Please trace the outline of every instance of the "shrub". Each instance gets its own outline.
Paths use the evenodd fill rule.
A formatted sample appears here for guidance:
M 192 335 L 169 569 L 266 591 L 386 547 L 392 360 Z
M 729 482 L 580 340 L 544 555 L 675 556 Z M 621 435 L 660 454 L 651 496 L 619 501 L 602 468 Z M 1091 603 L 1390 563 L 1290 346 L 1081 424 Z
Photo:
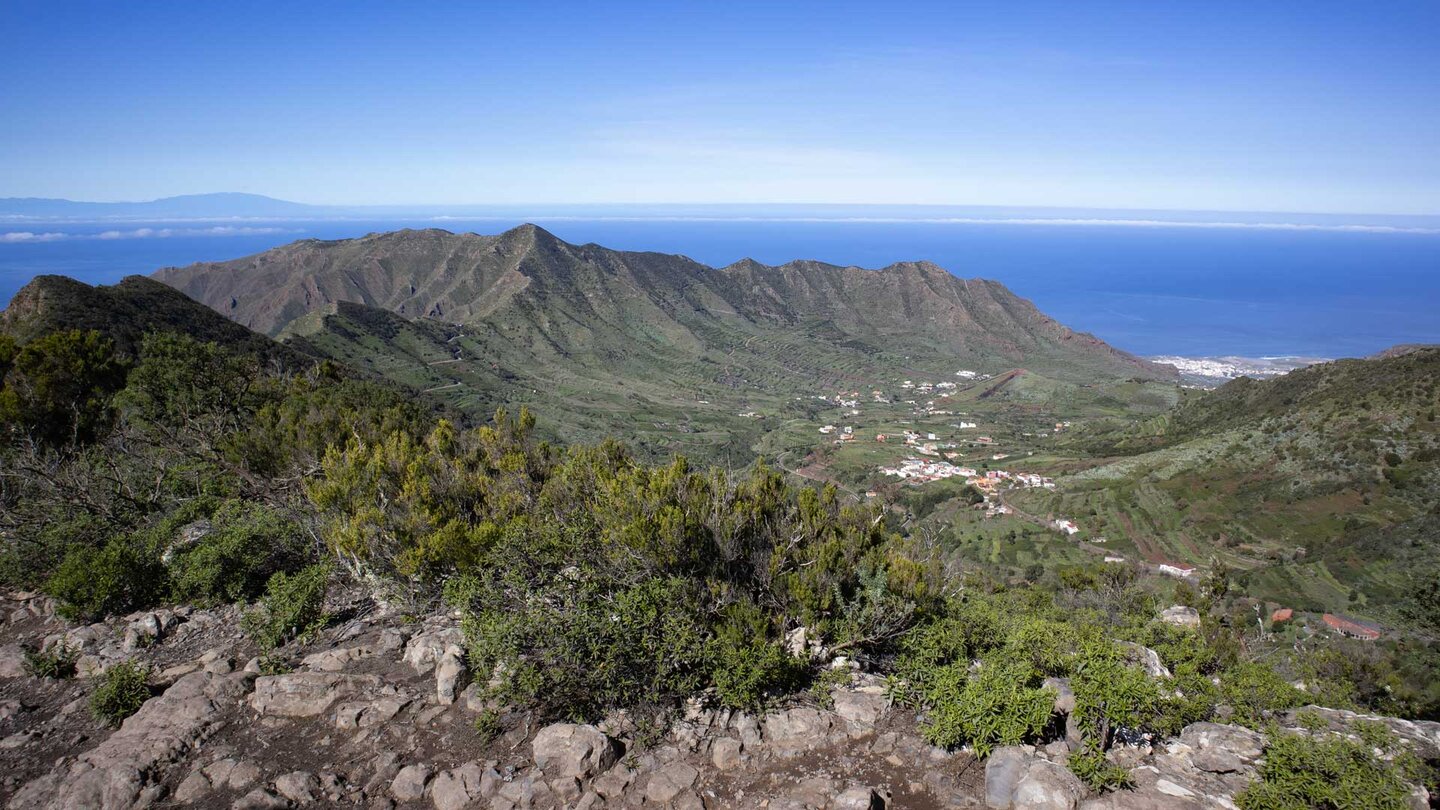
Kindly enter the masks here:
M 151 551 L 142 547 L 134 538 L 127 536 L 113 539 L 100 549 L 78 545 L 71 548 L 58 569 L 46 584 L 46 591 L 59 601 L 59 612 L 67 618 L 79 621 L 96 621 L 109 615 L 126 613 L 156 604 L 167 589 L 166 571 Z
M 265 594 L 255 608 L 246 613 L 242 621 L 243 626 L 264 653 L 269 653 L 294 638 L 306 637 L 322 628 L 328 620 L 323 608 L 331 570 L 327 564 L 315 564 L 294 573 L 278 572 L 269 579 Z
M 1218 697 L 1233 709 L 1232 722 L 1252 728 L 1260 728 L 1266 721 L 1270 713 L 1279 710 L 1297 707 L 1308 701 L 1307 695 L 1287 682 L 1271 667 L 1258 663 L 1242 663 L 1222 673 Z
M 123 661 L 109 668 L 100 678 L 100 682 L 91 696 L 89 703 L 92 714 L 97 720 L 111 727 L 117 727 L 127 718 L 136 712 L 151 695 L 147 682 L 150 671 L 148 666 L 131 661 Z
M 1014 657 L 997 654 L 983 659 L 977 672 L 971 673 L 967 662 L 953 663 L 937 669 L 922 691 L 928 711 L 921 731 L 929 742 L 949 749 L 970 743 L 978 756 L 986 756 L 997 746 L 1014 745 L 1034 740 L 1052 720 L 1055 691 L 1038 686 L 1039 674 L 1027 662 Z
M 1130 664 L 1116 644 L 1103 639 L 1091 639 L 1087 643 L 1076 665 L 1071 684 L 1076 700 L 1074 715 L 1081 726 L 1102 750 L 1108 748 L 1112 734 L 1119 729 L 1146 730 L 1155 728 L 1164 707 L 1158 683 L 1144 671 Z
M 1089 741 L 1081 749 L 1070 754 L 1067 761 L 1068 768 L 1089 787 L 1098 792 L 1117 790 L 1131 786 L 1132 782 L 1125 768 L 1106 759 L 1105 754 L 1097 742 Z
M 465 590 L 473 609 L 464 623 L 477 671 L 500 674 L 491 694 L 505 704 L 536 708 L 542 716 L 592 720 L 611 707 L 630 707 L 647 714 L 677 703 L 705 686 L 708 671 L 709 635 L 695 607 L 698 600 L 692 585 L 679 578 L 657 578 L 626 586 L 589 577 L 582 571 L 520 589 L 513 583 L 472 581 Z
M 273 574 L 299 569 L 305 559 L 305 550 L 299 525 L 274 510 L 260 504 L 229 500 L 211 518 L 212 532 L 192 546 L 176 551 L 169 564 L 174 596 L 180 601 L 208 604 L 251 600 L 262 593 Z
M 1336 735 L 1315 736 L 1272 730 L 1257 780 L 1235 798 L 1240 810 L 1288 810 L 1292 808 L 1366 808 L 1370 810 L 1401 810 L 1409 807 L 1410 786 L 1406 781 L 1419 779 L 1419 765 L 1412 756 L 1399 751 L 1393 737 L 1388 737 L 1382 746 L 1391 760 L 1377 756 L 1370 740 L 1355 741 Z
M 25 649 L 24 654 L 24 669 L 31 676 L 40 678 L 63 679 L 73 677 L 76 672 L 77 654 L 62 644 L 54 644 L 48 648 L 37 650 Z
M 759 609 L 746 605 L 732 606 L 728 620 L 719 627 L 713 648 L 713 666 L 711 675 L 720 703 L 729 708 L 757 711 L 763 708 L 769 699 L 792 690 L 804 675 L 804 666 L 767 637 L 766 617 Z

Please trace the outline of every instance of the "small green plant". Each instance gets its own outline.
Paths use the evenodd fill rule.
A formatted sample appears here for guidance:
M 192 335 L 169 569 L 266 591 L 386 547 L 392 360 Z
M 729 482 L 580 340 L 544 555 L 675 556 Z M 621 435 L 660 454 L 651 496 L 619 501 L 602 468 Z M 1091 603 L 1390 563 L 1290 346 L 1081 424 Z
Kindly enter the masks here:
M 26 672 L 33 677 L 54 679 L 64 679 L 72 677 L 76 674 L 77 654 L 62 644 L 53 644 L 50 648 L 36 650 L 30 649 L 24 650 L 24 667 Z
M 826 669 L 814 678 L 809 688 L 810 696 L 820 708 L 830 709 L 834 707 L 832 688 L 846 686 L 851 682 L 851 672 L 847 669 Z
M 483 745 L 499 737 L 503 730 L 501 725 L 499 713 L 495 709 L 486 708 L 475 718 L 473 725 Z
M 1369 810 L 1401 810 L 1409 807 L 1410 782 L 1420 779 L 1419 765 L 1413 756 L 1395 749 L 1393 737 L 1387 744 L 1386 751 L 1391 760 L 1378 756 L 1368 742 L 1351 740 L 1335 735 L 1308 735 L 1278 731 L 1271 733 L 1258 779 L 1235 798 L 1240 810 L 1288 810 L 1292 808 L 1365 808 Z
M 1070 770 L 1093 790 L 1100 792 L 1117 790 L 1131 786 L 1131 780 L 1125 768 L 1106 759 L 1104 752 L 1095 741 L 1086 743 L 1079 751 L 1072 752 L 1068 757 L 1067 764 Z
M 255 608 L 247 612 L 242 622 L 244 628 L 256 642 L 265 655 L 293 639 L 307 637 L 322 628 L 328 620 L 323 606 L 331 571 L 326 564 L 315 564 L 292 574 L 282 572 L 274 574 L 268 582 L 265 594 Z
M 100 678 L 100 682 L 91 696 L 89 703 L 92 715 L 99 721 L 110 727 L 117 727 L 127 718 L 137 712 L 151 694 L 147 682 L 151 671 L 148 666 L 131 661 L 123 661 L 109 668 Z
M 718 700 L 725 707 L 759 711 L 770 698 L 799 686 L 805 666 L 767 638 L 767 617 L 757 609 L 743 603 L 731 607 L 725 620 L 717 629 L 717 636 L 713 643 L 711 680 L 715 683 Z

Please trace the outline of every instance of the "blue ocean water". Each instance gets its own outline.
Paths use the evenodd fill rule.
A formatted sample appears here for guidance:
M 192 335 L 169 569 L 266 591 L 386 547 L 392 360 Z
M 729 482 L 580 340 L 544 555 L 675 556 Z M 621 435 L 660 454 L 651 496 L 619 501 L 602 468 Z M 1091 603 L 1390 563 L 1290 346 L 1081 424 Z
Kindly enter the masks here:
M 930 260 L 961 276 L 997 279 L 1065 324 L 1139 354 L 1361 357 L 1400 342 L 1440 342 L 1440 233 L 1414 232 L 946 222 L 533 218 L 561 238 L 574 243 L 594 242 L 619 249 L 680 253 L 717 267 L 747 256 L 771 264 L 802 257 L 875 268 L 901 260 Z M 337 239 L 406 227 L 442 227 L 449 230 L 496 233 L 520 223 L 512 218 L 467 219 L 305 220 L 186 223 L 34 223 L 0 225 L 0 302 L 5 302 L 34 275 L 52 272 L 92 283 L 111 283 L 128 274 L 147 274 L 161 267 L 241 257 L 301 238 Z

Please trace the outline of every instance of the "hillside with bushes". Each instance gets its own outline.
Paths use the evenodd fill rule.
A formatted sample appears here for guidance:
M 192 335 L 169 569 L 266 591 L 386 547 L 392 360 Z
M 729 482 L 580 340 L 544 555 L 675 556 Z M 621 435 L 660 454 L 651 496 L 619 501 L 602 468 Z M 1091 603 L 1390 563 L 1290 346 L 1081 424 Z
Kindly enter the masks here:
M 1178 794 L 1251 808 L 1331 805 L 1327 776 L 1341 763 L 1344 803 L 1401 808 L 1434 780 L 1425 762 L 1440 756 L 1440 726 L 1343 714 L 1407 712 L 1425 704 L 1378 663 L 1370 668 L 1314 646 L 1281 647 L 1234 614 L 1232 582 L 1218 576 L 1187 592 L 1116 565 L 1080 563 L 1024 583 L 957 569 L 947 551 L 894 512 L 757 463 L 728 469 L 642 459 L 618 441 L 565 445 L 545 441 L 524 408 L 470 424 L 400 387 L 242 335 L 237 338 L 115 308 L 103 330 L 26 317 L 50 326 L 1 336 L 0 571 L 11 601 L 0 689 L 12 738 L 0 752 L 10 806 L 137 806 L 153 800 L 245 806 L 427 802 L 438 808 L 536 806 L 729 806 L 743 795 L 796 806 L 965 806 L 987 793 L 1008 806 L 1041 787 L 1062 806 L 1118 807 Z M 254 721 L 296 743 L 274 747 L 251 731 Z M 808 753 L 852 768 L 799 771 Z M 1166 760 L 1164 742 L 1173 738 L 1195 754 Z M 812 800 L 783 792 L 788 781 L 810 786 Z M 934 767 L 912 773 L 900 749 Z M 1403 468 L 1420 444 L 1401 446 Z

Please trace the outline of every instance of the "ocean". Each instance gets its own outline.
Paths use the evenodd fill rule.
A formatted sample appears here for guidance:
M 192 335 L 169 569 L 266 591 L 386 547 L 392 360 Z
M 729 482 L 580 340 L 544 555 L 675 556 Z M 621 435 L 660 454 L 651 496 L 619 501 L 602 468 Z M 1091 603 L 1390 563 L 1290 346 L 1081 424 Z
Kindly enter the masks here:
M 963 221 L 923 221 L 529 217 L 567 242 L 683 254 L 717 267 L 747 256 L 772 265 L 799 257 L 875 268 L 903 260 L 931 260 L 959 276 L 997 279 L 1066 325 L 1140 355 L 1279 357 L 1348 357 L 1368 355 L 1397 343 L 1440 342 L 1440 234 L 1432 230 L 1170 226 L 1136 222 L 1120 224 Z M 497 233 L 521 222 L 517 218 L 426 218 L 373 219 L 0 223 L 0 302 L 5 302 L 33 276 L 53 272 L 100 285 L 167 266 L 242 257 L 301 238 L 337 239 L 406 227 Z

